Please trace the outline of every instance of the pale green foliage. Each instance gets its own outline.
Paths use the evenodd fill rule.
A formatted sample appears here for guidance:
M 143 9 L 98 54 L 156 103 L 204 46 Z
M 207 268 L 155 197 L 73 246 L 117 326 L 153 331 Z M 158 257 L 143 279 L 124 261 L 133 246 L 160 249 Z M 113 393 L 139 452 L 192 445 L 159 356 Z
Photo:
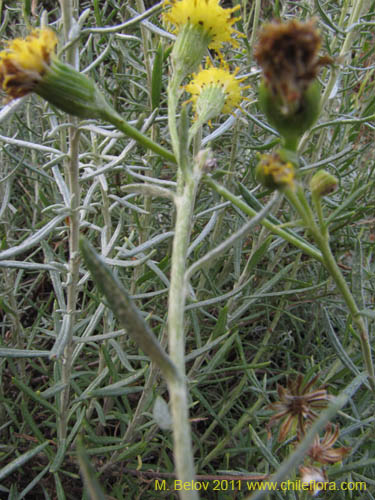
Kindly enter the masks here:
M 70 123 L 68 117 L 33 95 L 0 110 L 1 273 L 0 418 L 1 455 L 0 470 L 7 473 L 1 484 L 17 498 L 81 498 L 83 494 L 75 443 L 81 433 L 81 463 L 85 463 L 85 480 L 101 498 L 101 488 L 114 498 L 173 498 L 174 492 L 155 491 L 154 479 L 160 479 L 159 472 L 174 474 L 172 434 L 156 425 L 154 403 L 169 400 L 166 385 L 143 352 L 121 328 L 81 262 L 74 319 L 66 443 L 59 442 L 58 425 L 63 384 L 61 360 L 47 354 L 61 355 L 68 335 L 67 292 L 71 188 L 67 180 Z M 358 379 L 350 400 L 333 419 L 342 428 L 338 446 L 353 447 L 341 466 L 327 467 L 330 480 L 366 480 L 370 499 L 374 496 L 375 450 L 373 445 L 374 397 L 361 374 L 364 369 L 360 345 L 345 303 L 322 265 L 300 249 L 258 224 L 216 258 L 194 270 L 186 308 L 186 364 L 194 456 L 198 474 L 266 474 L 275 472 L 293 450 L 288 444 L 276 442 L 277 430 L 269 440 L 265 426 L 272 414 L 266 407 L 277 398 L 276 383 L 285 385 L 286 377 L 298 373 L 318 377 L 334 396 Z M 256 8 L 260 6 L 259 22 L 277 17 L 318 18 L 325 52 L 336 58 L 351 32 L 345 56 L 319 74 L 323 90 L 329 85 L 320 117 L 303 141 L 299 179 L 306 187 L 312 174 L 322 167 L 338 179 L 338 190 L 323 200 L 323 214 L 330 222 L 330 241 L 333 252 L 373 337 L 374 305 L 374 115 L 375 111 L 373 30 L 375 2 L 367 2 L 358 26 L 350 26 L 350 2 L 250 2 L 242 1 L 242 20 L 236 26 L 251 38 Z M 79 210 L 80 231 L 102 256 L 132 298 L 154 335 L 165 345 L 174 217 L 173 200 L 177 168 L 137 145 L 102 121 L 81 121 L 78 148 L 80 197 Z M 157 9 L 143 26 L 137 21 L 119 30 L 115 27 L 135 17 L 142 4 L 117 0 L 79 1 L 79 16 L 88 8 L 76 45 L 80 69 L 91 76 L 118 114 L 171 151 L 167 120 L 168 59 L 160 62 L 160 54 L 167 55 L 171 40 L 163 36 Z M 258 152 L 271 153 L 278 139 L 256 104 L 259 76 L 247 38 L 238 48 L 227 47 L 224 54 L 231 65 L 240 67 L 239 76 L 249 75 L 248 99 L 236 116 L 222 116 L 203 128 L 203 146 L 209 142 L 213 152 L 212 171 L 214 178 L 258 212 L 269 202 L 270 193 L 259 187 L 254 177 Z M 197 192 L 187 264 L 188 268 L 248 222 L 248 216 L 202 183 Z M 26 34 L 28 25 L 37 26 L 46 7 L 49 21 L 63 40 L 59 2 L 33 2 L 37 16 L 31 14 L 31 1 L 0 2 L 2 38 L 8 39 Z M 310 245 L 314 244 L 287 202 L 280 196 L 267 219 Z M 212 481 L 207 498 L 235 498 L 229 481 L 228 491 L 214 491 Z M 275 493 L 275 498 L 298 499 L 296 493 Z M 96 482 L 88 458 L 96 470 L 107 467 Z M 154 60 L 163 71 L 160 79 L 153 70 Z M 107 468 L 113 454 L 121 461 Z M 149 471 L 143 482 L 136 471 Z M 245 482 L 237 498 L 247 495 Z M 325 499 L 337 498 L 334 493 L 326 493 Z M 152 103 L 160 105 L 154 116 Z M 151 187 L 134 188 L 142 182 Z

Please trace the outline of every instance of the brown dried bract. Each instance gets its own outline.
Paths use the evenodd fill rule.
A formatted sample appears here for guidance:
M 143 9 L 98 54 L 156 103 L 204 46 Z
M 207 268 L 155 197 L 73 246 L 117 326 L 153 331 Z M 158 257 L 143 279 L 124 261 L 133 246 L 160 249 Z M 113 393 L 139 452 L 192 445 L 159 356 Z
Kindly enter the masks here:
M 295 20 L 285 23 L 277 21 L 267 24 L 262 28 L 254 53 L 254 57 L 263 70 L 266 82 L 275 95 L 280 96 L 282 103 L 288 106 L 292 103 L 298 102 L 309 85 L 316 77 L 321 66 L 333 62 L 329 56 L 319 57 L 318 52 L 321 45 L 321 39 L 315 24 L 315 20 L 313 19 L 305 23 Z
M 316 462 L 323 464 L 333 464 L 339 462 L 349 453 L 350 449 L 349 447 L 333 448 L 333 447 L 339 436 L 339 426 L 333 426 L 332 424 L 328 424 L 324 435 L 321 440 L 318 435 L 315 438 L 313 444 L 308 453 L 309 457 L 313 459 Z
M 288 380 L 286 389 L 278 384 L 277 390 L 279 397 L 278 401 L 268 407 L 276 412 L 271 418 L 267 426 L 268 430 L 277 420 L 283 420 L 279 431 L 278 442 L 284 441 L 292 427 L 295 423 L 297 433 L 301 435 L 305 434 L 306 422 L 310 423 L 318 417 L 316 410 L 320 410 L 326 407 L 330 398 L 325 388 L 321 387 L 314 391 L 309 392 L 319 376 L 314 377 L 306 384 L 303 383 L 303 377 L 300 373 L 295 381 Z

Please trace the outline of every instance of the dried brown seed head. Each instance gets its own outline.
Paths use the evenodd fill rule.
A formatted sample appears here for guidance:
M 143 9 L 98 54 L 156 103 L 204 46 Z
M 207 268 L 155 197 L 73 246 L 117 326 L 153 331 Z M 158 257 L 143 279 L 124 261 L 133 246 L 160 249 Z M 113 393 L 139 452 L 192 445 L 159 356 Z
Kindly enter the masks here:
M 263 70 L 266 83 L 275 95 L 279 96 L 282 102 L 286 107 L 290 108 L 301 100 L 303 94 L 312 81 L 316 78 L 319 70 L 322 65 L 332 62 L 331 58 L 317 56 L 321 45 L 321 39 L 313 19 L 307 22 L 302 22 L 295 20 L 284 23 L 277 21 L 264 25 L 259 35 L 259 39 L 254 52 L 254 57 Z

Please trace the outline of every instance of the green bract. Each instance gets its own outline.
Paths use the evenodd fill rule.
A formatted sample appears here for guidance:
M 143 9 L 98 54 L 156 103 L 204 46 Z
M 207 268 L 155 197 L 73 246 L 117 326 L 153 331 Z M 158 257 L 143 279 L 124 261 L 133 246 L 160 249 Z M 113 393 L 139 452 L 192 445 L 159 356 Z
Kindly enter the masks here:
M 324 170 L 319 170 L 321 171 L 316 172 L 312 178 L 311 178 L 309 186 L 312 193 L 315 196 L 321 197 L 329 194 L 336 190 L 338 185 L 338 180 L 335 176 Z
M 269 122 L 280 134 L 283 137 L 286 147 L 295 150 L 298 141 L 305 131 L 309 129 L 318 118 L 320 111 L 320 84 L 316 81 L 311 83 L 300 99 L 298 109 L 289 113 L 284 111 L 281 101 L 279 97 L 273 94 L 263 80 L 259 88 L 259 103 L 262 110 L 266 116 Z

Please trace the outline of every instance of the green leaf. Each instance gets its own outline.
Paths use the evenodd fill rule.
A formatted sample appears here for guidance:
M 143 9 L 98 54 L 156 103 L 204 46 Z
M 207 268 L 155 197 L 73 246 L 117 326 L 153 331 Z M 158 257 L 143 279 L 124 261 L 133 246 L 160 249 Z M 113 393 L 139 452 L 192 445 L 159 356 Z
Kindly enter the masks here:
M 153 408 L 153 417 L 159 427 L 163 430 L 170 430 L 172 426 L 172 418 L 169 409 L 168 405 L 162 397 L 158 395 L 156 398 Z
M 80 468 L 81 473 L 83 477 L 84 484 L 88 491 L 90 500 L 106 500 L 106 496 L 97 478 L 96 473 L 93 467 L 87 454 L 81 437 L 77 442 L 77 448 L 78 460 Z
M 1 469 L 0 470 L 0 481 L 3 480 L 7 476 L 21 467 L 32 458 L 36 455 L 42 451 L 49 445 L 49 441 L 47 441 L 28 451 L 18 457 Z
M 157 50 L 155 54 L 154 62 L 152 71 L 151 90 L 151 94 L 152 108 L 153 110 L 159 106 L 161 97 L 162 83 L 162 78 L 163 52 L 163 48 L 160 42 L 159 43 Z

